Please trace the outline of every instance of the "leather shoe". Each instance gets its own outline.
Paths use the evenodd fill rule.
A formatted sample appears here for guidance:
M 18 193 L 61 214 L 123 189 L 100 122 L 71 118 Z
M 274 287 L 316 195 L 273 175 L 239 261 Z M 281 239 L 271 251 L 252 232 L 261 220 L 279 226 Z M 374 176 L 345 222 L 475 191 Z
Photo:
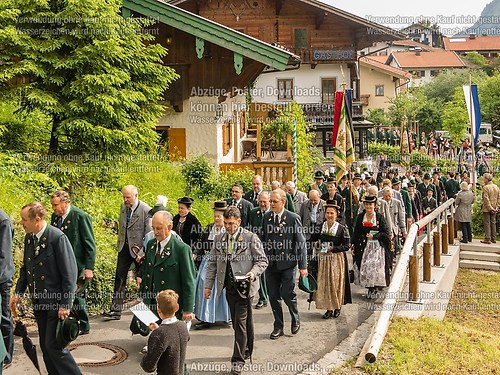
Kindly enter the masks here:
M 336 318 L 340 315 L 341 309 L 335 309 L 333 312 L 333 313 L 332 317 L 335 318 Z
M 80 337 L 81 335 L 85 335 L 89 334 L 89 330 L 84 330 L 80 329 L 79 333 Z
M 121 318 L 121 312 L 117 311 L 109 310 L 111 311 L 105 312 L 104 311 L 103 316 L 109 319 L 118 320 L 122 319 Z
M 481 240 L 480 242 L 484 244 L 491 244 L 491 241 L 487 240 Z
M 255 306 L 255 309 L 262 309 L 262 308 L 267 306 L 267 303 L 264 303 L 259 301 Z
M 494 238 L 493 240 L 492 238 L 491 243 L 496 243 L 497 242 Z
M 200 322 L 194 326 L 194 329 L 199 330 L 211 328 L 213 325 L 212 323 L 204 322 Z
M 300 322 L 295 322 L 297 323 L 292 323 L 291 328 L 291 333 L 294 334 L 294 335 L 298 333 L 300 329 Z
M 270 336 L 270 339 L 275 340 L 279 338 L 279 337 L 284 335 L 284 333 L 282 329 L 274 329 Z
M 332 317 L 333 315 L 333 310 L 327 310 L 323 316 L 321 317 L 324 319 L 328 319 Z

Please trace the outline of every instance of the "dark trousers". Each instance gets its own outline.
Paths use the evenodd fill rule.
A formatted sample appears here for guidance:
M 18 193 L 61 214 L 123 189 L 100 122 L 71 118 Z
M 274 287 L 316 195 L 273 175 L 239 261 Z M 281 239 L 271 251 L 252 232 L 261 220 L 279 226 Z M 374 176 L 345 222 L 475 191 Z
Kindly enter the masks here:
M 466 241 L 471 242 L 472 240 L 471 226 L 470 222 L 460 222 L 462 234 L 462 241 Z
M 45 310 L 35 309 L 39 306 L 35 305 L 34 307 L 35 311 L 34 312 L 38 327 L 40 344 L 43 355 L 44 362 L 49 375 L 63 375 L 82 374 L 70 352 L 67 348 L 62 349 L 57 345 L 56 336 L 56 330 L 59 319 L 57 310 Z
M 483 222 L 485 235 L 484 239 L 487 240 L 496 240 L 496 213 L 490 212 L 483 212 Z
M 265 304 L 269 303 L 268 302 L 268 293 L 266 280 L 265 273 L 262 273 L 260 277 L 259 299 L 258 302 Z
M 9 280 L 0 284 L 1 304 L 1 321 L 0 323 L 1 331 L 7 352 L 4 361 L 6 364 L 11 362 L 13 354 L 14 347 L 13 326 L 13 322 L 10 307 L 9 305 L 10 301 L 10 290 L 12 286 L 12 280 Z
M 115 275 L 114 294 L 111 306 L 111 310 L 121 312 L 123 306 L 124 294 L 127 281 L 127 277 L 130 266 L 134 263 L 137 270 L 139 265 L 135 260 L 130 254 L 127 243 L 125 245 L 122 249 L 118 254 L 117 265 Z
M 266 268 L 266 278 L 269 296 L 269 300 L 271 305 L 274 318 L 274 329 L 279 329 L 283 330 L 284 325 L 283 312 L 281 301 L 282 299 L 288 307 L 291 316 L 292 324 L 299 323 L 299 317 L 297 303 L 297 296 L 294 291 L 296 274 L 296 266 L 285 270 L 279 270 L 274 266 Z
M 232 324 L 235 334 L 233 353 L 231 360 L 233 367 L 241 367 L 245 362 L 245 352 L 251 356 L 253 352 L 254 342 L 254 331 L 252 305 L 252 298 L 242 298 L 234 286 L 226 289 L 226 297 L 230 310 Z

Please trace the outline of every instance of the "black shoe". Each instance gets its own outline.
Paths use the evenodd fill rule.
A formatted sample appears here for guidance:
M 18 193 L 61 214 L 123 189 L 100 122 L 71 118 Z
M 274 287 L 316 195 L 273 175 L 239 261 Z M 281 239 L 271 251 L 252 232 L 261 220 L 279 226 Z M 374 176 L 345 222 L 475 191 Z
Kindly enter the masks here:
M 103 316 L 109 319 L 118 320 L 122 319 L 121 318 L 121 312 L 119 311 L 109 310 L 111 311 L 105 312 L 104 311 Z
M 279 338 L 279 337 L 284 335 L 284 333 L 282 329 L 274 329 L 270 336 L 270 339 L 275 340 Z
M 201 321 L 201 322 L 195 325 L 194 328 L 194 329 L 199 330 L 211 328 L 213 324 L 211 323 Z
M 460 243 L 468 243 L 468 241 L 466 240 L 461 240 Z
M 321 317 L 324 319 L 328 319 L 332 317 L 333 315 L 333 310 L 327 310 L 323 316 Z
M 79 332 L 80 337 L 81 335 L 85 335 L 89 334 L 89 330 L 86 330 L 80 329 Z
M 300 329 L 300 322 L 295 322 L 297 323 L 292 323 L 291 328 L 291 333 L 294 334 L 294 335 L 298 333 Z
M 332 317 L 335 318 L 336 318 L 340 315 L 341 309 L 335 309 L 333 312 L 333 313 Z
M 262 309 L 262 308 L 267 306 L 267 303 L 264 303 L 260 301 L 255 305 L 255 309 Z

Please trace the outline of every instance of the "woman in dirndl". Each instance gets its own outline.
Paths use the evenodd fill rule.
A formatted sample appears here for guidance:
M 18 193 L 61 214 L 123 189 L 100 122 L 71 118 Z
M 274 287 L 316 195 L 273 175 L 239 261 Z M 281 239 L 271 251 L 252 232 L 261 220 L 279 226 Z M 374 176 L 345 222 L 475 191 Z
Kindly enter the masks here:
M 346 254 L 349 248 L 349 233 L 346 226 L 337 221 L 338 212 L 340 208 L 335 200 L 327 200 L 325 206 L 325 221 L 322 226 L 320 238 L 315 247 L 318 253 L 318 272 L 317 279 L 318 287 L 315 297 L 316 308 L 327 310 L 323 316 L 323 319 L 336 318 L 340 315 L 342 304 L 352 303 L 350 287 L 348 276 L 348 264 Z
M 365 210 L 359 214 L 356 220 L 352 241 L 354 249 L 353 257 L 354 259 L 355 283 L 368 289 L 367 298 L 377 298 L 377 290 L 381 290 L 385 286 L 389 285 L 392 266 L 390 248 L 389 229 L 383 216 L 374 210 L 378 197 L 369 195 L 364 198 L 363 202 Z
M 195 316 L 199 323 L 195 325 L 194 329 L 203 329 L 210 328 L 214 323 L 222 321 L 229 323 L 231 320 L 229 306 L 226 297 L 226 291 L 224 288 L 220 296 L 217 296 L 216 289 L 217 283 L 215 283 L 209 300 L 204 298 L 204 289 L 208 260 L 215 236 L 225 232 L 223 215 L 227 207 L 226 201 L 215 201 L 213 207 L 214 223 L 208 225 L 203 232 L 199 243 L 199 247 L 196 251 L 197 256 L 202 258 L 197 277 L 196 285 L 195 306 L 194 310 Z

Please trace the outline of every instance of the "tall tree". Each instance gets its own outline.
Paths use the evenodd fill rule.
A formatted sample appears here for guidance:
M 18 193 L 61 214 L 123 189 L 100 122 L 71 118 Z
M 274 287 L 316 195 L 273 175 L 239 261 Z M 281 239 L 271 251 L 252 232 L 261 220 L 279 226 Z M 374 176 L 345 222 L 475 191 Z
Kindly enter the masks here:
M 452 97 L 452 100 L 445 104 L 441 117 L 443 129 L 449 131 L 451 143 L 455 147 L 459 146 L 465 138 L 467 134 L 467 128 L 469 121 L 465 100 L 462 87 L 457 87 Z
M 109 154 L 137 152 L 153 146 L 156 139 L 154 128 L 164 109 L 159 103 L 168 84 L 177 77 L 174 71 L 161 63 L 166 51 L 162 46 L 152 43 L 154 36 L 143 32 L 154 23 L 145 19 L 124 19 L 120 14 L 121 0 L 1 0 L 0 6 L 0 88 L 3 94 L 19 99 L 20 111 L 28 113 L 38 110 L 47 115 L 51 123 L 51 134 L 48 152 L 52 154 L 83 153 L 102 153 Z

